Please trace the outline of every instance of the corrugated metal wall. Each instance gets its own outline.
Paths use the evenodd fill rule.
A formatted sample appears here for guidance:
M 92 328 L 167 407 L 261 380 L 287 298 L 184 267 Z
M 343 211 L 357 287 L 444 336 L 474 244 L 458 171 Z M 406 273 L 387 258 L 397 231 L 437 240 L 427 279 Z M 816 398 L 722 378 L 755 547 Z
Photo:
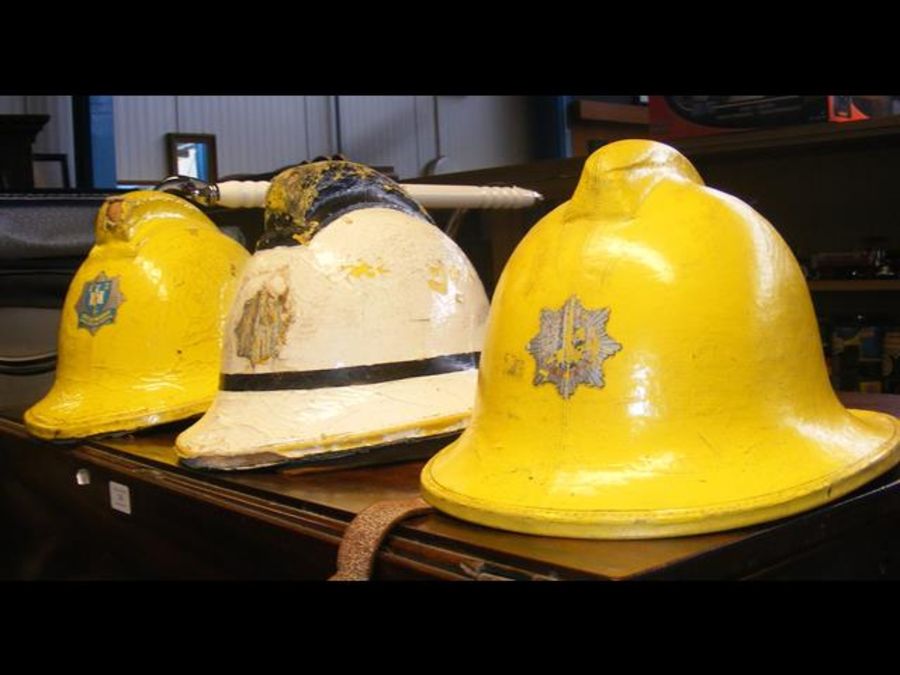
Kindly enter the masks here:
M 403 178 L 421 175 L 438 152 L 433 96 L 115 96 L 114 101 L 117 176 L 120 181 L 156 181 L 167 175 L 164 135 L 169 132 L 216 134 L 219 174 L 264 172 L 320 155 L 338 153 L 337 113 L 339 109 L 341 151 L 349 158 L 369 164 L 392 167 Z M 477 96 L 441 96 L 437 98 L 441 152 L 447 158 L 436 167 L 439 173 L 525 162 L 532 158 L 527 121 L 528 106 L 525 97 Z M 70 96 L 0 96 L 0 114 L 50 113 L 51 119 L 36 140 L 34 152 L 65 153 L 69 158 L 70 175 L 74 176 L 73 137 Z
M 219 174 L 264 172 L 319 155 L 338 153 L 337 110 L 340 116 L 340 150 L 348 157 L 368 164 L 393 166 L 401 177 L 419 176 L 437 151 L 432 96 L 173 96 L 151 97 L 122 96 L 115 98 L 117 172 L 120 180 L 156 180 L 166 175 L 164 133 L 211 133 L 216 135 Z M 526 121 L 527 104 L 524 97 L 494 97 L 460 96 L 438 98 L 442 152 L 449 157 L 438 169 L 444 172 L 523 162 L 531 158 Z
M 309 150 L 307 139 L 309 134 L 305 97 L 277 96 L 181 96 L 176 98 L 179 133 L 215 133 L 220 175 L 232 173 L 259 173 L 307 159 Z
M 440 167 L 442 173 L 488 167 L 524 163 L 534 158 L 530 137 L 529 116 L 530 112 L 526 97 L 483 96 L 439 96 L 440 105 L 441 151 L 448 158 Z
M 327 97 L 267 96 L 116 96 L 115 101 L 115 117 L 117 172 L 120 181 L 139 180 L 157 180 L 167 175 L 165 141 L 165 133 L 210 133 L 216 136 L 218 175 L 263 172 L 307 159 L 310 155 L 329 153 L 332 145 Z
M 392 165 L 397 174 L 404 177 L 419 175 L 421 151 L 415 97 L 407 96 L 340 96 L 339 103 L 341 129 L 342 153 L 349 158 L 373 165 Z
M 25 98 L 25 96 L 15 96 L 5 95 L 0 97 L 0 114 L 24 114 Z
M 116 158 L 116 176 L 121 183 L 133 180 L 159 180 L 167 176 L 164 134 L 177 130 L 175 96 L 115 96 L 113 99 L 114 111 Z

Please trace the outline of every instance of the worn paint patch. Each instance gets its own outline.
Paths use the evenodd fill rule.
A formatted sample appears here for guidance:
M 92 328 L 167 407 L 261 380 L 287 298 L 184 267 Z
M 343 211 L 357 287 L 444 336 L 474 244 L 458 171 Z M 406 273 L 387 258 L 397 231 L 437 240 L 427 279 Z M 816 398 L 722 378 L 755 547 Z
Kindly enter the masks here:
M 381 261 L 377 261 L 374 265 L 365 261 L 359 260 L 355 264 L 342 266 L 341 270 L 347 273 L 347 275 L 356 278 L 373 278 L 385 274 L 389 271 Z
M 235 329 L 238 356 L 249 359 L 254 366 L 275 357 L 285 341 L 286 332 L 293 319 L 289 306 L 289 290 L 285 283 L 279 287 L 268 285 L 259 290 L 254 296 L 245 302 L 241 317 Z
M 536 361 L 536 370 L 533 382 L 535 386 L 547 383 L 554 384 L 559 394 L 565 399 L 569 398 L 579 385 L 601 388 L 605 385 L 602 367 L 604 360 L 622 349 L 622 345 L 608 335 L 606 325 L 610 316 L 610 308 L 590 310 L 582 306 L 577 296 L 572 295 L 559 310 L 541 309 L 539 333 L 527 344 L 527 349 Z
M 446 294 L 452 281 L 457 284 L 461 281 L 464 272 L 455 266 L 446 267 L 443 261 L 438 260 L 429 264 L 427 268 L 428 272 L 428 278 L 427 283 L 431 289 L 441 294 Z
M 524 364 L 524 360 L 511 353 L 504 354 L 504 364 L 503 369 L 506 374 L 514 377 L 518 377 L 522 375 Z
M 108 229 L 112 230 L 123 220 L 125 208 L 124 201 L 121 199 L 112 198 L 107 200 L 106 204 L 105 219 L 105 225 Z
M 101 272 L 98 276 L 84 284 L 80 297 L 74 308 L 78 318 L 78 328 L 86 328 L 91 335 L 95 335 L 104 325 L 114 323 L 120 306 L 126 299 L 120 288 L 120 276 L 108 277 L 105 272 Z
M 427 282 L 430 288 L 439 293 L 446 294 L 448 285 L 448 277 L 446 269 L 441 261 L 437 261 L 428 265 L 428 278 Z

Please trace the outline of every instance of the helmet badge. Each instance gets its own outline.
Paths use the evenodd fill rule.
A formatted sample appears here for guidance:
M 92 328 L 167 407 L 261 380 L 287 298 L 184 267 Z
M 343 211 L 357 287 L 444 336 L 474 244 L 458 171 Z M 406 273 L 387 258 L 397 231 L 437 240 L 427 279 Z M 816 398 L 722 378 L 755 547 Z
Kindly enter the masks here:
M 75 307 L 78 319 L 78 328 L 86 328 L 92 336 L 104 325 L 114 323 L 118 308 L 126 299 L 120 288 L 120 276 L 109 277 L 102 271 L 98 276 L 84 284 L 81 295 Z
M 608 335 L 606 327 L 611 309 L 607 307 L 594 310 L 586 309 L 574 294 L 558 310 L 541 309 L 540 332 L 527 344 L 527 349 L 537 362 L 533 382 L 535 386 L 547 383 L 553 383 L 564 400 L 570 398 L 579 384 L 599 388 L 604 387 L 603 361 L 622 349 L 622 345 Z
M 276 356 L 285 339 L 286 332 L 293 319 L 288 304 L 288 290 L 286 286 L 275 290 L 266 286 L 245 302 L 242 314 L 235 331 L 237 339 L 237 355 L 249 359 L 254 366 L 263 363 Z

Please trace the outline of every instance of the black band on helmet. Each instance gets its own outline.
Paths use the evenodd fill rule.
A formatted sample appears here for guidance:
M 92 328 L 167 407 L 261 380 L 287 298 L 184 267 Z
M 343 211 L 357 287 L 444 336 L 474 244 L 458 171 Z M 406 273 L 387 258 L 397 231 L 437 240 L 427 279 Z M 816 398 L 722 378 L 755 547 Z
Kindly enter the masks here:
M 304 390 L 370 384 L 476 369 L 479 362 L 480 352 L 472 352 L 441 356 L 419 360 L 385 363 L 342 368 L 305 371 L 244 374 L 222 374 L 220 380 L 220 391 L 263 391 Z

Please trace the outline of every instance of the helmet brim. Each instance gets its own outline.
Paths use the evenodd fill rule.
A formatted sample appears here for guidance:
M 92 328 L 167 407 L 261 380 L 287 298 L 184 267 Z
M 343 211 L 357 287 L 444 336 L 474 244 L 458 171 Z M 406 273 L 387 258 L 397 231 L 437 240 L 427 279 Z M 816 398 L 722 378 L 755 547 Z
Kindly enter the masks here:
M 288 391 L 220 391 L 206 415 L 176 439 L 176 449 L 183 462 L 191 467 L 221 469 L 245 469 L 287 463 L 328 461 L 355 450 L 393 445 L 400 442 L 448 434 L 464 428 L 470 418 L 478 371 L 470 370 L 363 385 Z

